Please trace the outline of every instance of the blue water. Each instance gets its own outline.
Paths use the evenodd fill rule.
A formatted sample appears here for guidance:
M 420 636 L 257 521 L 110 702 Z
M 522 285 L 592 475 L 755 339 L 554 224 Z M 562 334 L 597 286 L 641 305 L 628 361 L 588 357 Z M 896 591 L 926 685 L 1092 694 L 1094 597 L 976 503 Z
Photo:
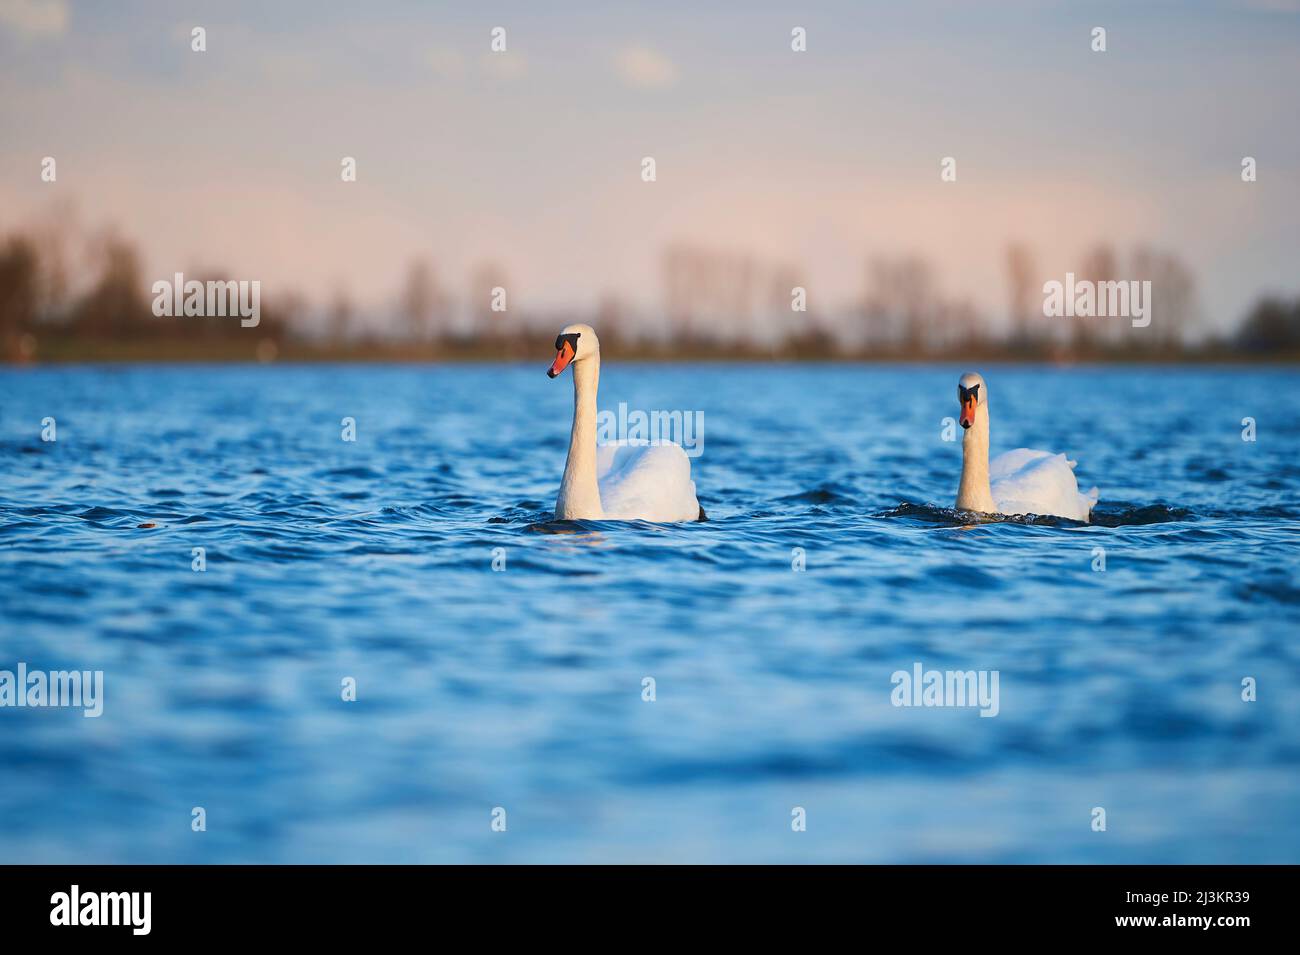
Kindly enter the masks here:
M 677 526 L 554 523 L 549 517 L 566 449 L 572 397 L 569 378 L 547 381 L 545 356 L 533 367 L 90 367 L 0 371 L 0 668 L 103 669 L 104 715 L 92 720 L 71 709 L 0 708 L 0 862 L 702 861 L 1300 862 L 1300 413 L 1300 374 L 1283 370 L 981 368 L 990 386 L 994 452 L 1022 445 L 1069 452 L 1103 501 L 1093 526 L 1054 521 L 965 524 L 952 512 L 961 444 L 942 440 L 942 418 L 956 415 L 956 367 L 605 365 L 600 406 L 704 411 L 704 451 L 692 464 L 708 523 Z M 891 674 L 914 667 L 999 671 L 1000 711 L 892 706 Z M 44 417 L 57 419 L 57 441 L 40 440 Z M 343 417 L 356 419 L 356 442 L 340 440 Z M 206 548 L 206 572 L 192 571 L 192 547 Z M 205 808 L 207 831 L 191 831 L 192 808 Z M 791 831 L 792 808 L 806 810 L 807 831 Z M 1240 439 L 1245 416 L 1256 418 L 1258 440 Z M 1243 678 L 1257 680 L 1257 701 L 1242 701 Z M 356 679 L 358 700 L 342 700 L 343 678 Z M 491 830 L 493 808 L 505 808 L 506 832 Z M 1106 809 L 1106 831 L 1092 831 L 1093 807 Z M 642 678 L 655 679 L 655 701 L 642 701 Z

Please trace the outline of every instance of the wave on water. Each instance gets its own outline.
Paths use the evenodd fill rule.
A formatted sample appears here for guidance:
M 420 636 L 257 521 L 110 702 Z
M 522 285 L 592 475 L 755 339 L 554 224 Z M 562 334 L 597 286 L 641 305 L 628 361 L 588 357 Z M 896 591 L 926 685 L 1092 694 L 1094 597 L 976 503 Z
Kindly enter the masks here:
M 858 495 L 854 489 L 846 485 L 834 482 L 823 484 L 809 490 L 787 495 L 777 499 L 777 503 L 792 504 L 836 505 L 854 503 L 859 500 Z
M 1198 520 L 1198 515 L 1187 508 L 1158 503 L 1147 505 L 1140 505 L 1121 502 L 1101 502 L 1092 512 L 1091 524 L 1108 527 L 1133 526 L 1191 521 Z
M 1178 522 L 1197 519 L 1191 510 L 1161 504 L 1139 505 L 1122 502 L 1111 502 L 1100 504 L 1093 510 L 1091 522 L 1086 522 L 1050 515 L 994 515 L 929 504 L 915 504 L 904 502 L 895 507 L 872 516 L 887 519 L 904 518 L 920 523 L 932 523 L 948 526 L 1003 523 L 1041 526 L 1080 527 L 1091 525 L 1106 527 L 1136 526 Z
M 710 443 L 690 467 L 708 524 L 555 520 L 572 397 L 529 366 L 208 368 L 198 389 L 190 367 L 0 371 L 9 430 L 0 442 L 0 626 L 7 665 L 106 671 L 106 731 L 25 707 L 0 716 L 0 820 L 0 857 L 19 862 L 78 856 L 129 863 L 541 861 L 923 861 L 1293 861 L 1300 852 L 1300 731 L 1296 628 L 1300 620 L 1300 475 L 1286 399 L 1300 380 L 1294 371 L 1169 369 L 1158 388 L 1135 370 L 1004 368 L 997 371 L 1000 443 L 1054 448 L 1084 399 L 1098 434 L 1069 432 L 1082 483 L 1104 489 L 1090 525 L 1051 516 L 985 516 L 951 508 L 961 448 L 941 441 L 933 425 L 952 410 L 955 368 L 613 366 L 608 397 L 706 410 Z M 924 669 L 998 672 L 1001 700 L 996 720 L 962 707 L 896 709 L 891 674 Z M 222 838 L 197 840 L 162 792 L 223 807 Z M 1234 409 L 1186 429 L 1187 394 L 1231 393 Z M 1088 827 L 1087 807 L 1118 800 L 1132 825 L 1115 825 L 1103 848 Z M 489 838 L 483 806 L 517 805 L 524 839 Z M 793 840 L 782 814 L 807 799 L 821 821 Z M 22 435 L 52 411 L 61 414 L 57 444 Z M 1239 441 L 1237 406 L 1260 416 L 1260 441 Z M 335 425 L 346 413 L 364 424 L 358 442 L 343 442 Z M 1242 699 L 1243 677 L 1259 679 L 1260 702 Z M 357 700 L 339 698 L 343 678 L 356 678 Z

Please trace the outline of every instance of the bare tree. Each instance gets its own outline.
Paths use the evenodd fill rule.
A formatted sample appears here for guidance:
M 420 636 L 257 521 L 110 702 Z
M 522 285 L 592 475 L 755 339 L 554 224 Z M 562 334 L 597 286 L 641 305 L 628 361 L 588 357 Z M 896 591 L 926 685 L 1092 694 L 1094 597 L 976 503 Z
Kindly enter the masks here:
M 1104 338 L 1113 342 L 1121 331 L 1121 326 L 1113 320 L 1094 317 L 1077 317 L 1072 320 L 1070 339 L 1073 348 L 1077 351 L 1088 351 Z M 1101 283 L 1116 281 L 1118 277 L 1117 257 L 1112 247 L 1101 242 L 1084 257 L 1080 278 L 1095 283 L 1098 290 L 1102 287 Z
M 351 334 L 355 319 L 355 308 L 346 290 L 340 287 L 336 290 L 327 313 L 327 331 L 329 339 L 336 344 L 346 341 Z
M 1011 340 L 1013 345 L 1027 345 L 1037 338 L 1038 325 L 1034 320 L 1036 315 L 1041 314 L 1041 286 L 1034 257 L 1028 247 L 1021 243 L 1013 243 L 1007 249 L 1006 258 L 1009 289 L 1009 316 L 1011 324 Z
M 1151 280 L 1151 299 L 1148 306 L 1151 310 L 1151 325 L 1142 331 L 1145 340 L 1155 347 L 1170 348 L 1182 345 L 1198 325 L 1199 317 L 1194 279 L 1190 270 L 1177 256 L 1140 246 L 1134 253 L 1132 269 L 1136 280 Z
M 423 259 L 412 262 L 408 270 L 404 287 L 401 295 L 400 310 L 404 323 L 407 337 L 414 341 L 428 340 L 430 325 L 437 307 L 439 295 L 432 267 Z
M 470 311 L 473 324 L 472 333 L 500 341 L 504 340 L 509 324 L 508 318 L 511 304 L 508 293 L 508 282 L 503 268 L 491 261 L 478 265 L 472 272 L 470 278 Z M 503 306 L 504 310 L 494 310 Z
M 917 256 L 905 256 L 895 259 L 876 257 L 869 261 L 867 267 L 867 287 L 862 309 L 867 326 L 867 339 L 877 343 L 894 342 L 913 352 L 930 350 L 936 346 L 943 331 L 939 324 L 941 311 L 934 272 L 927 262 Z
M 74 323 L 90 338 L 124 338 L 145 327 L 142 319 L 149 313 L 141 282 L 141 268 L 137 251 L 128 241 L 110 231 L 98 236 L 92 246 L 93 256 L 100 262 L 100 274 L 95 284 L 74 308 Z
M 34 323 L 39 294 L 38 257 L 32 242 L 24 237 L 10 236 L 0 248 L 0 355 L 16 357 L 19 353 L 19 339 Z

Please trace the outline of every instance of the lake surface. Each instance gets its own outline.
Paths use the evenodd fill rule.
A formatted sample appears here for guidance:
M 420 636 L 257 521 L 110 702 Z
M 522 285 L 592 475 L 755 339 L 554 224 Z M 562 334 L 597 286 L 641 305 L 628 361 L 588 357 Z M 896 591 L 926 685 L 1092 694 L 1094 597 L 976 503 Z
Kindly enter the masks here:
M 81 367 L 0 371 L 0 668 L 103 670 L 103 716 L 72 709 L 0 708 L 0 862 L 1300 862 L 1300 373 L 1276 369 L 982 367 L 990 391 L 993 453 L 1025 445 L 1070 453 L 1082 486 L 1102 490 L 1095 524 L 1021 521 L 969 525 L 952 512 L 961 443 L 943 441 L 943 418 L 957 416 L 957 366 L 604 366 L 599 406 L 704 412 L 704 445 L 692 468 L 708 522 L 683 526 L 551 521 L 571 417 L 571 377 L 547 381 L 545 354 L 529 367 Z M 924 669 L 998 671 L 998 715 L 984 719 L 974 707 L 894 707 L 892 673 Z M 194 806 L 206 810 L 206 832 L 191 831 Z M 43 418 L 55 418 L 57 441 L 41 440 Z M 1257 441 L 1242 441 L 1244 417 L 1256 420 Z M 342 441 L 343 418 L 355 418 L 356 441 Z M 505 809 L 506 832 L 492 831 L 495 808 Z M 796 806 L 806 813 L 806 831 L 791 830 Z

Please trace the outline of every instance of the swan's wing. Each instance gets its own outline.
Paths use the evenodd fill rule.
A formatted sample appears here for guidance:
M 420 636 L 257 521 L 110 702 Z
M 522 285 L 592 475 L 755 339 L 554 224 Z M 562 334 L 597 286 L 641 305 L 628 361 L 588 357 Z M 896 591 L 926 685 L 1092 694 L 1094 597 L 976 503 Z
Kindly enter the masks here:
M 1073 469 L 1075 462 L 1068 460 L 1065 455 L 1031 449 L 1017 449 L 998 456 L 990 462 L 990 479 L 992 495 L 1000 513 L 1051 515 L 1086 521 L 1098 498 L 1098 490 L 1094 488 L 1086 495 L 1080 493 Z
M 670 443 L 651 445 L 632 445 L 619 443 L 597 447 L 597 470 L 602 506 L 607 518 L 618 520 L 643 520 L 661 522 L 695 521 L 698 517 L 700 508 L 690 474 L 690 460 L 680 446 Z
M 991 482 L 997 482 L 1025 469 L 1030 465 L 1048 458 L 1063 457 L 1046 451 L 1020 448 L 999 455 L 991 460 L 989 466 L 989 476 Z
M 615 466 L 616 461 L 622 451 L 623 463 L 626 464 L 626 453 L 630 447 L 624 442 L 616 442 L 608 444 L 598 444 L 596 451 L 596 462 L 597 482 L 602 482 Z M 632 447 L 635 452 L 638 448 Z

